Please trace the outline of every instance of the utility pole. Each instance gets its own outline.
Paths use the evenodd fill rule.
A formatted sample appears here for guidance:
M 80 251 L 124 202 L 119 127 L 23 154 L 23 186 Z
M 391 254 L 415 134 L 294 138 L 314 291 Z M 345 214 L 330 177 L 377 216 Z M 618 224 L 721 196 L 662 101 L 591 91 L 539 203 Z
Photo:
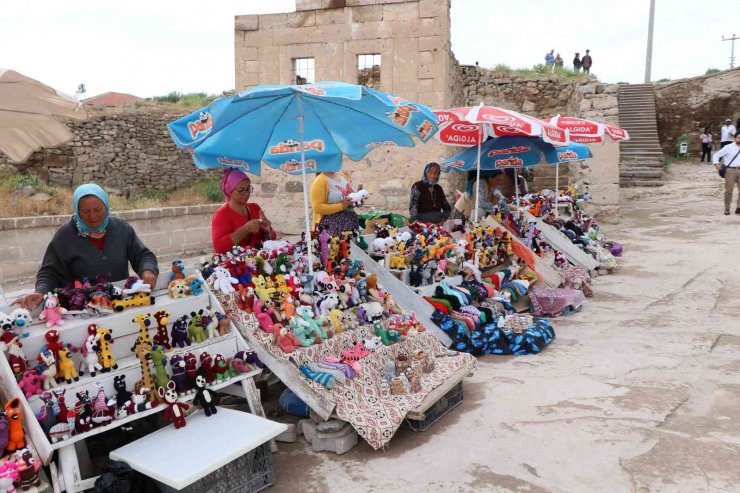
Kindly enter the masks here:
M 645 77 L 644 83 L 650 83 L 651 81 L 652 48 L 653 42 L 654 12 L 655 14 L 655 0 L 650 0 L 649 21 L 648 30 L 647 49 L 646 54 Z
M 730 65 L 730 69 L 734 68 L 735 57 L 734 52 L 735 40 L 740 39 L 740 37 L 736 36 L 733 32 L 732 37 L 724 38 L 726 37 L 722 36 L 722 41 L 731 41 L 731 50 Z

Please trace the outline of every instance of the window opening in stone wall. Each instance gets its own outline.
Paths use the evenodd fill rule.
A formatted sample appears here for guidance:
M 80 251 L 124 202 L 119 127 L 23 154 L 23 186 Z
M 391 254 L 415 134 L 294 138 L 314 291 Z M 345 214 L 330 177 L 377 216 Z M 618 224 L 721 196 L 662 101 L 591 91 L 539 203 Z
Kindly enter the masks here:
M 314 75 L 314 58 L 295 58 L 293 61 L 293 76 L 294 84 L 299 85 L 314 83 L 315 82 Z
M 358 84 L 377 89 L 380 89 L 381 59 L 381 54 L 360 54 L 358 57 Z

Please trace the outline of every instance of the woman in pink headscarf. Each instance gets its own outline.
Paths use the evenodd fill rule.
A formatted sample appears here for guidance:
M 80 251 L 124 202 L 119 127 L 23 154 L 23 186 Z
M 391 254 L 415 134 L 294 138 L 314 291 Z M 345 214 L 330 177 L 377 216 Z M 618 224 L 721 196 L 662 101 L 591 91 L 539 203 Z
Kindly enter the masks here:
M 212 232 L 212 241 L 215 253 L 225 253 L 231 250 L 233 246 L 238 245 L 247 248 L 259 248 L 264 240 L 276 239 L 276 233 L 272 230 L 270 221 L 266 217 L 258 204 L 248 202 L 253 188 L 249 177 L 241 171 L 236 169 L 226 169 L 221 182 L 221 188 L 227 201 L 215 212 L 211 222 Z

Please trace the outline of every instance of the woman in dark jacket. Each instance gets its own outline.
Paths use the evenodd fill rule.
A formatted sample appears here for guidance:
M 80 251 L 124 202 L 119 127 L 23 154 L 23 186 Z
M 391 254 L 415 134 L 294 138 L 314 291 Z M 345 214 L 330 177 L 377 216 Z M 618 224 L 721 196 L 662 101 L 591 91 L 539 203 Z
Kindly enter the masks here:
M 107 195 L 103 189 L 95 184 L 84 184 L 77 188 L 73 197 L 74 214 L 70 221 L 58 229 L 47 248 L 41 267 L 36 276 L 35 292 L 28 295 L 14 303 L 31 310 L 41 304 L 44 294 L 72 282 L 86 278 L 93 280 L 102 275 L 109 282 L 124 280 L 129 276 L 129 263 L 140 278 L 154 289 L 159 271 L 156 256 L 141 242 L 132 226 L 122 219 L 110 216 L 110 208 Z
M 440 167 L 438 163 L 434 162 L 430 162 L 425 167 L 421 180 L 413 184 L 411 188 L 411 192 L 409 209 L 410 221 L 439 224 L 445 221 L 449 216 L 451 211 L 451 207 L 445 196 L 443 189 L 438 183 L 440 175 Z

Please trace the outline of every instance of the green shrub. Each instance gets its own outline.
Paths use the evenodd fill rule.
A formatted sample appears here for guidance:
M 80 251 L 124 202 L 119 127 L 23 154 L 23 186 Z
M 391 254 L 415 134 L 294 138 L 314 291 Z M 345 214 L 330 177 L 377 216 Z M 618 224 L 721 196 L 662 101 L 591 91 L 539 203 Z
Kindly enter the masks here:
M 48 188 L 46 184 L 41 181 L 38 176 L 31 174 L 4 172 L 0 176 L 0 186 L 15 191 L 27 186 L 33 186 L 37 191 L 48 192 Z
M 219 203 L 223 201 L 224 197 L 220 187 L 220 178 L 214 176 L 201 179 L 195 182 L 193 186 L 196 190 L 203 194 L 208 201 L 212 203 Z
M 169 192 L 163 190 L 152 188 L 148 188 L 141 194 L 141 198 L 156 201 L 160 201 L 165 202 L 169 196 Z
M 705 75 L 709 75 L 714 74 L 721 72 L 721 70 L 716 68 L 709 68 L 705 73 Z
M 672 80 L 669 78 L 662 78 L 658 80 L 657 83 L 664 83 L 669 82 Z
M 507 74 L 512 72 L 512 68 L 505 64 L 497 64 L 493 69 L 494 72 L 501 73 L 505 73 Z

